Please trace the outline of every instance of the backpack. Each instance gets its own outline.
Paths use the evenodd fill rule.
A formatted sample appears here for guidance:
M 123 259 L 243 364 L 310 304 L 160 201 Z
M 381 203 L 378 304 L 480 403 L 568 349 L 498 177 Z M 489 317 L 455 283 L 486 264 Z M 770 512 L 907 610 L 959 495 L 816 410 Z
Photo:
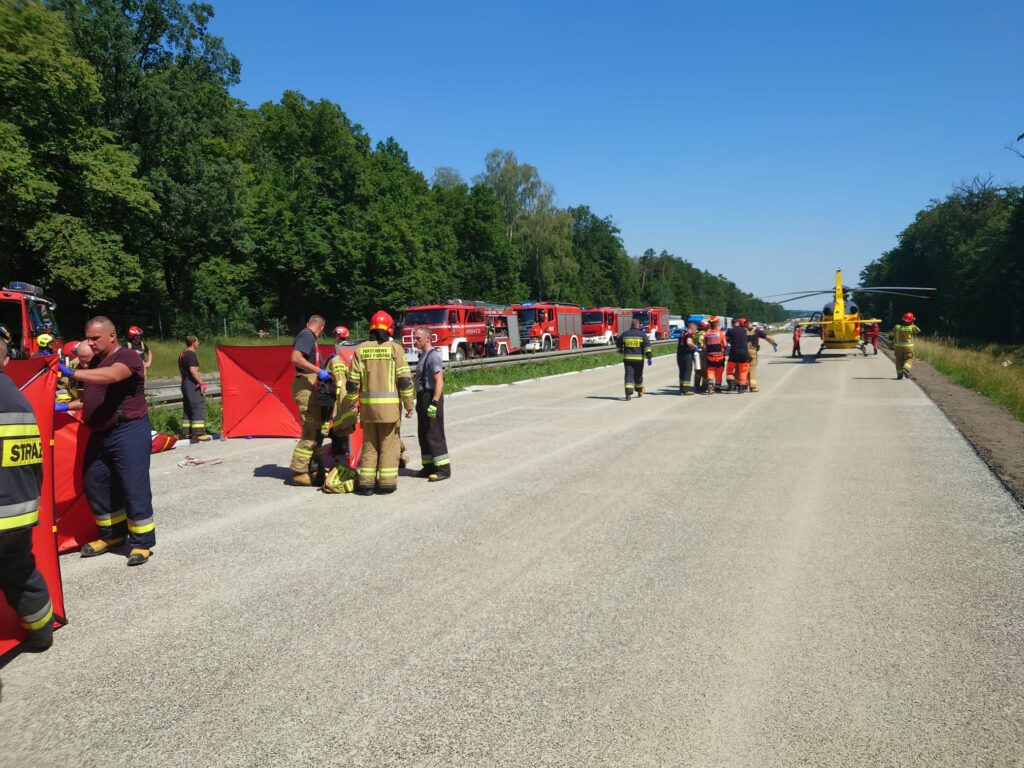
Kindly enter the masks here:
M 336 401 L 337 389 L 333 376 L 331 378 L 323 381 L 319 380 L 316 382 L 314 395 L 317 403 L 324 407 L 332 407 Z

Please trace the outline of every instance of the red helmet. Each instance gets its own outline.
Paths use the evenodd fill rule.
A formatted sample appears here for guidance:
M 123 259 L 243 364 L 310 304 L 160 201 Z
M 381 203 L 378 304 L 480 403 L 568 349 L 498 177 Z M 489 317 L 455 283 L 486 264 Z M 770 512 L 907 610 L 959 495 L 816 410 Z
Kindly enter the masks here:
M 349 328 L 340 325 L 335 327 L 334 331 L 334 335 L 336 340 L 343 340 L 349 338 Z
M 906 312 L 902 317 L 904 323 L 909 323 L 911 324 L 915 322 L 915 315 L 911 312 Z
M 748 327 L 748 321 L 746 318 L 740 317 L 739 319 L 738 317 L 738 322 L 739 326 L 744 327 Z
M 699 325 L 700 329 L 706 330 L 709 328 L 709 324 L 706 320 L 702 320 Z
M 391 315 L 381 309 L 373 315 L 370 322 L 370 330 L 384 330 L 390 335 L 394 333 L 394 321 Z
M 65 343 L 61 349 L 61 355 L 66 357 L 70 357 L 74 355 L 76 349 L 80 342 L 76 341 L 72 341 Z
M 128 330 L 128 336 L 143 336 L 143 331 L 140 327 L 133 325 Z

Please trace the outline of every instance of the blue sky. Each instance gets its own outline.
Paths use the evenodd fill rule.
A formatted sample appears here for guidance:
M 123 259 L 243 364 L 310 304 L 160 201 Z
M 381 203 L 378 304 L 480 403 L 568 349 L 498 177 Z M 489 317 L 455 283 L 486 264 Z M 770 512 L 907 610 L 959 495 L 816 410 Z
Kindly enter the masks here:
M 560 206 L 585 205 L 617 222 L 629 253 L 666 249 L 759 295 L 831 284 L 833 268 L 842 266 L 850 284 L 863 266 L 894 245 L 897 234 L 930 199 L 945 196 L 956 182 L 979 175 L 1001 182 L 1024 182 L 1024 161 L 1005 149 L 1024 129 L 1024 2 L 1003 2 L 726 3 L 578 2 L 344 2 L 212 0 L 217 15 L 211 26 L 242 61 L 242 82 L 233 93 L 252 105 L 278 99 L 287 88 L 336 102 L 376 140 L 394 136 L 428 179 L 437 166 L 453 166 L 468 179 L 481 170 L 485 153 L 496 147 L 513 151 L 554 186 Z

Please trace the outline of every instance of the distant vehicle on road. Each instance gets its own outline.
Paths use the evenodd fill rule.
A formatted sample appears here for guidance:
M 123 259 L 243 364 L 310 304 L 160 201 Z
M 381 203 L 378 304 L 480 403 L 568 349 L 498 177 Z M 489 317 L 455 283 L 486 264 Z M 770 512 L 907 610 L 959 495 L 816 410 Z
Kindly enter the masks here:
M 520 338 L 523 350 L 530 352 L 561 350 L 574 350 L 583 346 L 582 312 L 579 306 L 544 302 L 527 302 L 511 306 L 518 316 Z
M 629 328 L 632 316 L 630 310 L 613 307 L 595 307 L 582 310 L 582 320 L 583 342 L 584 346 L 603 345 L 614 345 L 616 337 Z

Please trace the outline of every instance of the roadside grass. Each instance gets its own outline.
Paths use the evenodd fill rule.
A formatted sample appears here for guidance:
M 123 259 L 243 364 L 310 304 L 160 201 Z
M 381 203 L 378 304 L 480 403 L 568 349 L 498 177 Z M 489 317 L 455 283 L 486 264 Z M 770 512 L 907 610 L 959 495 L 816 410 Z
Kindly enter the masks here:
M 979 392 L 995 402 L 1009 408 L 1017 420 L 1024 421 L 1024 348 L 990 345 L 965 348 L 948 339 L 919 339 L 915 343 L 915 355 L 932 365 L 952 382 Z
M 183 408 L 170 408 L 164 409 L 150 408 L 149 414 L 153 430 L 160 433 L 178 435 L 182 435 Z M 205 397 L 207 413 L 205 418 L 206 426 L 206 431 L 213 434 L 222 432 L 222 409 L 220 399 Z
M 473 369 L 445 372 L 445 393 L 450 394 L 475 386 L 489 386 L 512 383 L 529 379 L 592 369 L 621 363 L 621 354 L 613 349 L 606 353 L 584 356 L 552 359 L 495 368 Z M 660 357 L 675 354 L 676 346 L 672 345 L 653 347 L 653 356 Z
M 201 336 L 198 354 L 201 373 L 209 376 L 217 374 L 216 354 L 215 349 L 218 344 L 231 345 L 256 346 L 291 345 L 292 337 L 260 339 L 249 337 L 213 337 L 209 338 Z M 154 340 L 145 340 L 152 352 L 153 361 L 148 374 L 148 379 L 178 379 L 180 376 L 177 365 L 178 356 L 184 348 L 184 341 Z

